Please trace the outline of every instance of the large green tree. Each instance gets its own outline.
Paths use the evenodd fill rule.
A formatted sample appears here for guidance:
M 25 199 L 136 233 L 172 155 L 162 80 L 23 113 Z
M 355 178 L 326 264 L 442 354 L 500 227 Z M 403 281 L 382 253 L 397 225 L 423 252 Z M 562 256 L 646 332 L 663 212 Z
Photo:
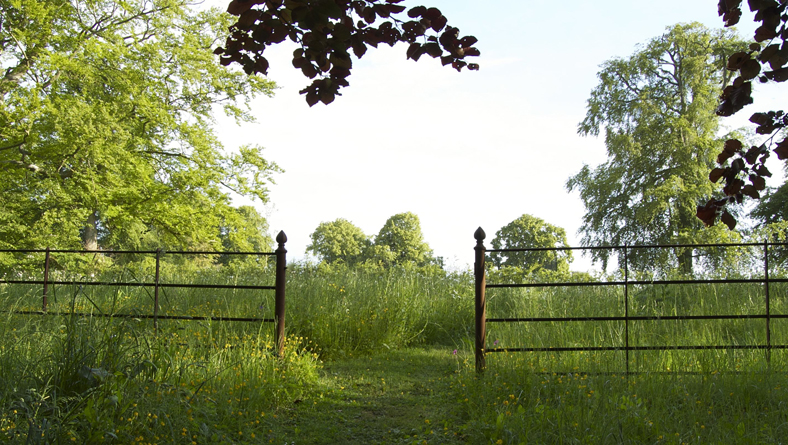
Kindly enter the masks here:
M 550 249 L 564 247 L 569 247 L 564 229 L 550 224 L 539 218 L 530 215 L 524 214 L 497 231 L 492 243 L 492 249 L 516 249 L 537 248 Z M 542 269 L 563 272 L 569 272 L 569 264 L 572 260 L 572 254 L 570 250 L 536 250 L 538 251 L 515 252 L 491 252 L 491 259 L 498 268 L 505 267 L 517 267 L 527 274 L 537 272 Z
M 716 157 L 718 118 L 714 115 L 719 90 L 731 77 L 725 69 L 727 56 L 747 46 L 730 31 L 710 30 L 697 23 L 671 26 L 666 33 L 641 46 L 629 59 L 615 58 L 604 63 L 598 75 L 600 81 L 588 101 L 586 118 L 579 124 L 578 134 L 595 136 L 604 131 L 608 161 L 595 168 L 587 166 L 567 181 L 567 189 L 579 191 L 586 209 L 581 229 L 583 245 L 619 245 L 692 243 L 729 241 L 737 236 L 720 230 L 706 230 L 695 216 L 698 205 L 708 200 L 718 188 L 707 177 Z M 642 269 L 661 269 L 677 266 L 686 274 L 693 271 L 693 249 L 676 249 L 671 256 L 663 250 L 636 249 L 629 254 L 630 263 Z M 610 251 L 594 250 L 594 258 L 607 262 Z
M 269 224 L 265 217 L 258 212 L 254 207 L 246 205 L 231 209 L 231 211 L 222 213 L 223 221 L 219 228 L 219 236 L 223 252 L 272 252 L 275 243 L 269 233 Z M 241 265 L 265 265 L 267 261 L 267 256 L 223 254 L 219 256 L 218 263 L 226 265 L 230 264 Z
M 272 238 L 269 233 L 269 225 L 267 220 L 253 206 L 241 206 L 223 214 L 224 220 L 220 227 L 220 237 L 224 251 L 233 252 L 269 252 L 273 250 L 274 243 Z
M 212 51 L 230 23 L 228 16 L 216 10 L 196 11 L 184 0 L 0 0 L 0 116 L 0 246 L 24 246 L 136 248 L 148 243 L 167 246 L 221 248 L 220 227 L 234 219 L 230 191 L 266 201 L 266 187 L 277 167 L 263 159 L 257 147 L 244 147 L 233 153 L 226 153 L 212 130 L 214 110 L 221 108 L 240 122 L 251 120 L 246 104 L 255 95 L 272 93 L 274 83 L 217 65 Z
M 400 265 L 410 263 L 422 266 L 434 262 L 430 246 L 424 241 L 418 216 L 410 212 L 406 212 L 391 216 L 385 223 L 374 240 L 374 244 L 379 251 L 376 256 L 380 256 L 387 251 L 393 253 L 393 263 Z
M 331 222 L 321 222 L 310 236 L 311 242 L 305 250 L 311 253 L 328 263 L 342 262 L 349 265 L 354 265 L 363 260 L 364 254 L 371 244 L 368 236 L 364 234 L 362 230 L 346 219 L 340 218 Z

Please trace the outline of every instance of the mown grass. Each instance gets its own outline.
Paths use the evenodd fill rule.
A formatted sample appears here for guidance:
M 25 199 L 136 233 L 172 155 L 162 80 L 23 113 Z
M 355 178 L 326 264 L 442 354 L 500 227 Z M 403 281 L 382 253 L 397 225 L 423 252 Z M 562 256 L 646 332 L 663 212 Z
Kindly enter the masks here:
M 282 420 L 271 429 L 276 441 L 288 443 L 344 444 L 435 443 L 463 443 L 467 437 L 463 406 L 454 402 L 453 393 L 458 371 L 468 364 L 445 348 L 429 348 L 415 347 L 327 362 L 321 372 L 321 376 L 312 396 L 284 411 Z
M 157 333 L 150 320 L 88 317 L 3 315 L 0 332 L 0 438 L 7 443 L 641 443 L 776 443 L 788 436 L 786 351 L 773 349 L 769 363 L 763 350 L 659 351 L 629 352 L 630 375 L 625 375 L 626 363 L 623 351 L 488 353 L 486 374 L 476 375 L 473 356 L 473 285 L 468 273 L 443 274 L 417 269 L 357 270 L 293 265 L 288 269 L 287 342 L 285 357 L 274 356 L 272 324 L 160 320 Z M 633 286 L 628 290 L 629 315 L 669 315 L 753 314 L 765 311 L 762 285 Z M 624 315 L 622 289 L 558 287 L 546 289 L 488 290 L 488 317 L 535 317 Z M 765 319 L 748 320 L 638 321 L 628 325 L 630 345 L 761 344 L 765 341 Z M 597 322 L 489 324 L 488 347 L 622 346 L 627 328 L 622 322 Z M 162 288 L 160 295 L 161 314 L 201 316 L 272 317 L 273 292 L 241 290 Z M 112 314 L 152 313 L 153 290 L 139 287 L 57 286 L 50 289 L 49 310 Z M 198 268 L 191 270 L 164 269 L 161 282 L 219 284 L 271 284 L 271 270 Z M 0 301 L 5 310 L 39 310 L 41 288 L 0 284 Z M 119 268 L 115 276 L 90 279 L 150 281 L 150 269 Z M 771 284 L 771 312 L 785 314 L 786 285 Z M 788 342 L 787 319 L 771 321 L 771 341 L 776 344 Z

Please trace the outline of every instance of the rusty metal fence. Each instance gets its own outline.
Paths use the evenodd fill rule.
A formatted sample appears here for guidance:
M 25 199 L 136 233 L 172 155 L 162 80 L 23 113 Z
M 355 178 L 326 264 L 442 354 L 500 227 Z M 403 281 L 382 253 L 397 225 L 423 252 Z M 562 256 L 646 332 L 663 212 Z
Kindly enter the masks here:
M 26 280 L 0 279 L 0 284 L 42 285 L 41 311 L 28 311 L 16 310 L 7 312 L 24 315 L 66 315 L 121 318 L 152 319 L 154 324 L 154 329 L 158 330 L 158 320 L 177 320 L 196 321 L 205 320 L 231 322 L 252 322 L 275 323 L 275 341 L 277 354 L 281 356 L 284 348 L 285 332 L 286 252 L 285 245 L 287 238 L 284 232 L 280 231 L 276 238 L 278 245 L 274 252 L 220 252 L 198 251 L 162 251 L 161 249 L 152 251 L 96 251 L 74 250 L 36 249 L 0 250 L 0 253 L 44 253 L 43 280 Z M 160 278 L 161 258 L 165 255 L 188 255 L 269 256 L 275 257 L 275 285 L 262 285 L 161 283 Z M 164 315 L 160 314 L 159 293 L 162 288 L 222 289 L 273 290 L 275 295 L 274 318 L 204 316 Z M 155 255 L 155 273 L 153 282 L 90 281 L 56 280 L 50 279 L 51 254 L 72 253 L 76 254 L 97 253 L 106 255 L 115 254 L 130 254 Z M 48 298 L 50 287 L 56 285 L 98 286 L 115 287 L 140 287 L 153 288 L 153 300 L 152 313 L 144 314 L 120 314 L 68 312 L 50 312 Z
M 625 351 L 625 374 L 630 374 L 630 351 L 685 350 L 765 350 L 767 364 L 771 358 L 771 351 L 775 349 L 788 349 L 787 344 L 772 344 L 772 319 L 788 319 L 788 314 L 775 314 L 771 312 L 769 287 L 771 283 L 786 283 L 788 279 L 769 277 L 769 249 L 776 246 L 785 247 L 788 243 L 766 243 L 707 244 L 614 246 L 513 249 L 487 249 L 484 245 L 485 233 L 480 226 L 473 235 L 476 240 L 474 269 L 475 283 L 475 356 L 477 372 L 483 372 L 486 367 L 485 354 L 501 352 L 619 351 Z M 620 264 L 624 280 L 614 281 L 537 283 L 513 284 L 486 284 L 485 261 L 486 253 L 579 250 L 596 250 L 601 249 L 616 250 L 620 252 Z M 715 247 L 736 247 L 763 248 L 763 278 L 668 280 L 633 280 L 629 279 L 628 252 L 634 249 L 709 248 Z M 761 283 L 764 289 L 765 313 L 733 315 L 728 314 L 706 315 L 639 316 L 630 316 L 629 311 L 629 290 L 631 286 L 646 285 L 669 285 L 710 284 L 715 283 Z M 486 288 L 518 288 L 573 287 L 578 286 L 617 286 L 623 288 L 624 316 L 554 317 L 504 317 L 488 318 L 486 314 Z M 615 321 L 624 323 L 624 346 L 543 347 L 486 348 L 487 323 L 592 322 L 596 321 Z M 765 344 L 707 345 L 672 345 L 634 346 L 630 344 L 630 321 L 706 320 L 729 320 L 734 319 L 764 319 Z

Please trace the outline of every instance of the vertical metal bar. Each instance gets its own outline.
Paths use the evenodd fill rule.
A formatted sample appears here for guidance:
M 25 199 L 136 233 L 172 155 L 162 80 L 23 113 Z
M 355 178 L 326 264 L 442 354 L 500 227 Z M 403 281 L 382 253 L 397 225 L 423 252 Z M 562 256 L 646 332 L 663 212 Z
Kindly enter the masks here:
M 766 316 L 766 347 L 767 345 L 766 355 L 767 365 L 770 365 L 771 357 L 771 343 L 770 320 L 770 304 L 769 281 L 769 273 L 768 250 L 768 241 L 764 241 L 764 276 L 765 294 Z
M 50 249 L 48 246 L 45 253 L 44 272 L 43 282 L 44 280 L 43 288 L 42 307 L 42 311 L 45 312 L 48 310 L 48 283 L 49 273 L 50 253 Z
M 625 322 L 625 362 L 626 374 L 629 375 L 630 371 L 630 354 L 629 333 L 629 318 L 628 285 L 628 246 L 625 245 L 623 259 L 624 257 L 624 286 Z
M 485 257 L 486 249 L 483 243 L 486 235 L 480 226 L 474 233 L 475 240 L 476 238 L 474 271 L 475 281 L 475 347 L 476 369 L 477 373 L 483 373 L 486 367 L 485 353 L 486 341 L 486 312 L 485 289 L 486 285 L 485 278 Z
M 161 249 L 159 248 L 156 252 L 155 276 L 154 289 L 154 306 L 153 310 L 154 314 L 154 331 L 158 334 L 158 323 L 159 301 L 159 293 L 160 271 L 160 263 Z
M 276 252 L 275 293 L 275 318 L 276 322 L 275 339 L 278 357 L 282 357 L 284 352 L 285 330 L 285 296 L 286 274 L 286 253 L 285 244 L 287 240 L 286 234 L 281 230 L 275 240 L 279 243 Z

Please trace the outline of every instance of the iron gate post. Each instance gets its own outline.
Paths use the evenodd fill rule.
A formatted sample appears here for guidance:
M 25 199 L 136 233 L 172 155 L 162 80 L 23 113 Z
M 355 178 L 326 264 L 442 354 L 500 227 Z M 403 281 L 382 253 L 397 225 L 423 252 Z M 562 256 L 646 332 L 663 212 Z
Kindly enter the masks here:
M 157 335 L 158 333 L 159 294 L 160 274 L 160 266 L 161 248 L 156 249 L 155 275 L 154 286 L 154 306 L 153 310 L 154 320 L 154 331 Z
M 46 312 L 48 308 L 48 287 L 49 275 L 50 253 L 50 247 L 47 246 L 45 254 L 43 285 L 42 311 L 42 312 Z
M 770 303 L 769 280 L 768 240 L 765 240 L 763 245 L 764 255 L 764 281 L 765 299 L 766 321 L 766 356 L 767 366 L 771 365 L 771 333 L 770 324 L 771 318 Z
M 629 284 L 628 261 L 628 245 L 625 245 L 623 257 L 624 261 L 624 296 L 625 316 L 624 314 L 625 322 L 625 365 L 626 375 L 629 376 L 630 372 L 630 355 L 629 332 L 629 303 L 628 294 Z
M 476 369 L 478 373 L 484 372 L 486 365 L 485 356 L 486 334 L 486 312 L 485 289 L 486 284 L 485 279 L 485 257 L 486 249 L 483 243 L 486 235 L 480 226 L 474 233 L 475 240 L 476 238 L 474 271 L 475 281 L 475 347 Z
M 284 350 L 285 330 L 285 297 L 286 275 L 286 253 L 285 244 L 287 240 L 286 234 L 281 230 L 275 240 L 279 243 L 276 252 L 275 293 L 275 322 L 276 320 L 275 340 L 278 356 L 282 358 Z

